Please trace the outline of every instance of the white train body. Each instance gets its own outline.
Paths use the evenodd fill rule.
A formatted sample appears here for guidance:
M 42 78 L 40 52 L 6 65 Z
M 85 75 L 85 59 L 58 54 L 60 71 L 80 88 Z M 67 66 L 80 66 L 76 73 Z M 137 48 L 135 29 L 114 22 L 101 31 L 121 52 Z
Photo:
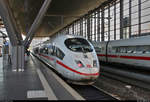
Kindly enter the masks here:
M 101 61 L 114 63 L 118 63 L 130 65 L 144 67 L 150 67 L 150 36 L 143 36 L 141 37 L 134 38 L 123 40 L 112 41 L 104 42 L 92 42 L 96 50 L 99 60 Z
M 35 55 L 38 55 L 40 59 L 41 59 L 52 66 L 53 68 L 70 82 L 78 84 L 91 84 L 95 82 L 99 75 L 99 72 L 100 68 L 98 59 L 96 53 L 92 44 L 88 41 L 82 37 L 69 35 L 60 35 L 60 36 L 50 39 L 50 42 L 48 42 L 41 47 L 39 47 L 40 51 Z

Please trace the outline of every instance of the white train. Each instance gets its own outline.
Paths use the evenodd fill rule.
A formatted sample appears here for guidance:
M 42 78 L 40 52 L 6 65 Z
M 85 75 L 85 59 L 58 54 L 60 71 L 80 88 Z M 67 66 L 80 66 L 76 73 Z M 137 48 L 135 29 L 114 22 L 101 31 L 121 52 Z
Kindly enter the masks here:
M 148 70 L 150 67 L 150 36 L 142 36 L 140 37 L 134 38 L 122 40 L 111 41 L 103 42 L 92 42 L 93 46 L 94 46 L 100 61 L 107 62 L 115 63 L 119 63 L 123 64 L 136 66 L 143 67 L 147 67 Z
M 99 74 L 100 68 L 98 59 L 96 53 L 92 44 L 88 41 L 82 37 L 78 36 L 68 35 L 61 35 L 59 36 L 54 38 L 54 37 L 48 41 L 42 44 L 42 46 L 37 46 L 37 47 L 32 50 L 34 50 L 34 54 L 40 58 L 40 59 L 49 64 L 59 73 L 69 81 L 67 82 L 70 82 L 76 84 L 86 85 L 93 84 L 99 76 Z

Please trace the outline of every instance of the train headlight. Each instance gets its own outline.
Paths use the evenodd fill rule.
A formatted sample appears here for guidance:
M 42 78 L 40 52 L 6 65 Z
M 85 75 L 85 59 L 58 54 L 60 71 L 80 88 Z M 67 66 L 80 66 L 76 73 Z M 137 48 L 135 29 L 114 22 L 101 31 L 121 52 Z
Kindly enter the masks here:
M 95 60 L 93 60 L 93 67 L 97 67 L 97 61 Z
M 75 61 L 79 68 L 80 66 L 80 68 L 84 67 L 84 66 L 81 61 L 77 60 L 75 60 Z

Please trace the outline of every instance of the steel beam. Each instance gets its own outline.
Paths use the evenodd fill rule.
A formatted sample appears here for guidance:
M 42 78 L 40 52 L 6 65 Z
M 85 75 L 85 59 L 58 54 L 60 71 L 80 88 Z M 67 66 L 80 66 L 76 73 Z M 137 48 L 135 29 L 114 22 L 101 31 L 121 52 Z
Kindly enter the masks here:
M 116 40 L 116 0 L 114 3 L 114 40 Z
M 51 3 L 52 0 L 45 0 L 38 14 L 31 27 L 29 31 L 30 32 L 28 32 L 23 44 L 24 44 L 25 47 L 28 47 L 30 44 L 34 36 L 37 29 L 40 25 L 45 14 L 48 8 L 50 3 Z
M 139 25 L 138 26 L 138 32 L 140 37 L 141 33 L 141 0 L 138 0 L 138 13 L 139 11 L 138 16 L 139 22 L 138 20 Z
M 81 18 L 80 21 L 80 35 L 83 36 L 83 18 Z
M 132 31 L 131 24 L 131 19 L 132 7 L 132 0 L 129 0 L 129 38 L 131 38 L 131 32 L 132 34 L 131 29 Z
M 108 40 L 109 42 L 111 37 L 110 34 L 110 20 L 109 18 L 108 21 Z M 110 18 L 110 5 L 109 3 L 108 10 L 108 17 Z
M 104 18 L 104 13 L 105 15 L 104 11 L 104 7 L 102 7 L 101 18 L 102 16 L 101 23 L 101 41 L 104 41 L 105 40 L 104 35 L 105 28 L 104 23 L 105 25 Z
M 102 20 L 98 17 L 100 17 L 100 10 L 98 10 L 98 14 L 97 27 L 97 35 L 98 33 L 97 38 L 98 36 L 97 40 L 100 41 L 100 20 Z
M 91 18 L 93 14 L 90 14 L 90 40 L 92 40 L 92 36 L 93 34 L 92 29 L 93 27 L 92 22 L 93 24 L 93 19 Z
M 74 22 L 72 25 L 72 34 L 74 34 L 74 30 L 75 26 L 74 28 Z
M 97 36 L 96 29 L 96 18 L 94 20 L 94 41 L 96 41 L 96 34 Z M 96 17 L 96 16 L 97 12 L 94 13 L 95 17 Z
M 90 39 L 91 28 L 90 15 L 88 15 L 87 22 L 87 37 L 89 41 Z
M 0 14 L 4 24 L 8 33 L 9 38 L 12 45 L 21 45 L 22 41 L 21 43 L 22 38 L 21 34 L 17 26 L 17 24 L 14 18 L 14 16 L 9 6 L 9 4 L 8 0 L 0 0 Z
M 120 39 L 123 39 L 123 13 L 124 15 L 123 10 L 123 4 L 124 0 L 120 0 Z

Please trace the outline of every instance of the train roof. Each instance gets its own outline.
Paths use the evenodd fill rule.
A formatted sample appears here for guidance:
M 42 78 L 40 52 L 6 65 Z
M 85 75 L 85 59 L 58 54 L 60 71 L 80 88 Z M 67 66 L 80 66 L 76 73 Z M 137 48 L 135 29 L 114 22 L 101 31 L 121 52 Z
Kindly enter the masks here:
M 59 34 L 61 35 L 57 35 L 50 38 L 50 40 L 48 40 L 42 43 L 41 46 L 42 47 L 46 46 L 47 45 L 54 45 L 60 47 L 58 46 L 63 46 L 65 40 L 69 38 L 81 38 L 86 39 L 84 37 L 76 35 L 66 34 Z
M 114 46 L 129 46 L 142 45 L 150 45 L 150 40 L 149 42 L 150 38 L 150 34 L 149 36 L 142 36 L 134 38 L 127 39 L 112 41 L 110 41 L 110 44 Z
M 115 46 L 129 46 L 142 45 L 150 45 L 150 40 L 149 42 L 150 38 L 150 35 L 146 35 L 148 36 L 144 36 L 136 37 L 128 39 L 114 40 L 109 42 L 110 45 Z M 106 44 L 107 41 L 98 42 L 92 41 L 92 44 L 96 45 L 101 44 Z
M 56 39 L 60 38 L 64 38 L 64 40 L 68 38 L 77 38 L 75 37 L 81 38 L 85 38 L 83 37 L 78 35 L 66 34 L 62 34 L 58 35 L 51 38 L 54 39 L 58 38 Z

